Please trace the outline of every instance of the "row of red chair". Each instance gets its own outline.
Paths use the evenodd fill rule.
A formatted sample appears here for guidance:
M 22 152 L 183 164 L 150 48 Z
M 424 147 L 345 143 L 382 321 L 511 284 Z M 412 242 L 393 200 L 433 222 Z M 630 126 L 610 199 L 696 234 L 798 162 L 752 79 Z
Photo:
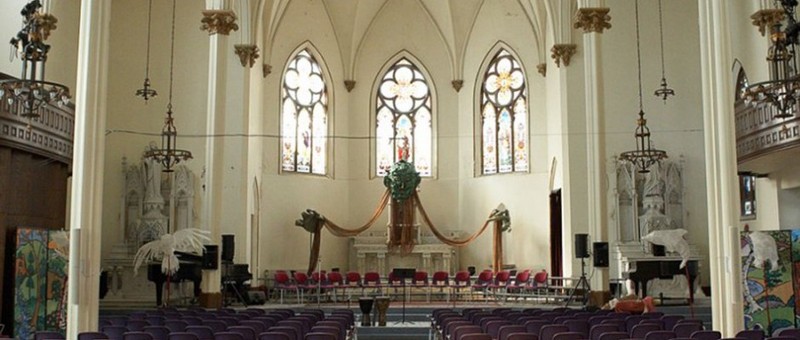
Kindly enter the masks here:
M 350 296 L 355 292 L 360 295 L 366 294 L 368 288 L 377 294 L 382 294 L 384 288 L 392 288 L 396 291 L 401 287 L 424 289 L 428 300 L 432 289 L 439 289 L 440 292 L 447 293 L 448 301 L 451 291 L 456 297 L 465 295 L 471 298 L 473 294 L 481 294 L 485 300 L 490 296 L 506 296 L 510 294 L 524 294 L 546 289 L 548 278 L 547 271 L 541 271 L 532 276 L 530 270 L 519 271 L 513 278 L 508 270 L 494 273 L 488 269 L 479 274 L 474 282 L 468 271 L 460 271 L 451 279 L 449 273 L 444 271 L 436 271 L 430 279 L 426 271 L 417 271 L 409 284 L 390 273 L 385 282 L 378 272 L 366 272 L 363 277 L 357 272 L 349 272 L 344 275 L 339 272 L 315 272 L 310 277 L 306 274 L 301 272 L 294 272 L 293 277 L 285 271 L 278 271 L 274 274 L 275 288 L 280 292 L 280 303 L 284 302 L 284 293 L 291 293 L 295 295 L 299 304 L 303 301 L 305 295 L 313 296 L 315 292 L 322 294 L 330 293 L 334 301 L 338 299 L 341 292 L 341 299 L 346 295 Z

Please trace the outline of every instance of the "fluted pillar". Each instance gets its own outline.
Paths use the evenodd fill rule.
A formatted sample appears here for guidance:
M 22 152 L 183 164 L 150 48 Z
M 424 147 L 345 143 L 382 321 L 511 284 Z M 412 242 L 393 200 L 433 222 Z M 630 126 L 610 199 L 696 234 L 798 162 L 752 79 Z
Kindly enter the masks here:
M 76 105 L 75 110 L 73 169 L 71 188 L 70 226 L 71 230 L 68 279 L 67 339 L 76 339 L 79 332 L 97 330 L 98 320 L 99 288 L 103 195 L 103 183 L 105 144 L 107 71 L 109 26 L 111 2 L 99 0 L 83 0 L 81 4 L 80 29 L 78 52 L 77 80 L 74 101 Z
M 734 88 L 734 80 L 731 73 L 732 57 L 730 29 L 728 14 L 729 0 L 700 0 L 699 5 L 699 15 L 704 123 L 708 212 L 709 252 L 709 260 L 712 292 L 713 328 L 722 332 L 724 337 L 731 337 L 743 328 L 742 286 L 740 281 L 741 261 L 739 253 L 737 166 L 736 159 L 733 98 Z

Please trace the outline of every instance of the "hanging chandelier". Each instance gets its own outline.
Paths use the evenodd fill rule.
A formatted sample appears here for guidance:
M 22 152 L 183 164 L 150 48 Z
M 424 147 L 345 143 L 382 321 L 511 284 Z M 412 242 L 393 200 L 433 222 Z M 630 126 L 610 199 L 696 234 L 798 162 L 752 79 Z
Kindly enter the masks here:
M 162 130 L 161 137 L 161 148 L 152 147 L 144 152 L 144 157 L 152 159 L 163 166 L 163 172 L 172 172 L 174 167 L 182 161 L 186 161 L 193 158 L 190 151 L 177 148 L 177 130 L 174 124 L 172 105 L 173 83 L 174 55 L 175 33 L 175 25 L 176 1 L 173 0 L 172 21 L 171 46 L 169 84 L 169 96 L 165 121 L 165 125 Z
M 152 0 L 149 0 L 148 13 L 147 37 L 146 58 L 145 77 L 142 88 L 136 90 L 135 95 L 143 98 L 146 104 L 149 99 L 157 96 L 157 92 L 153 87 L 152 89 L 149 74 L 150 49 L 151 41 L 151 29 L 152 7 Z
M 797 63 L 795 56 L 795 46 L 798 42 L 798 34 L 800 30 L 795 17 L 795 10 L 798 2 L 794 0 L 776 1 L 776 8 L 780 4 L 783 11 L 783 18 L 776 20 L 770 29 L 770 37 L 771 45 L 768 50 L 766 59 L 769 64 L 769 80 L 753 84 L 746 87 L 743 95 L 745 102 L 751 105 L 767 104 L 772 106 L 777 110 L 774 117 L 785 119 L 794 116 L 798 98 L 800 98 L 800 79 L 797 72 Z M 787 28 L 783 30 L 782 19 L 787 21 Z
M 642 73 L 640 44 L 638 0 L 635 0 L 635 16 L 637 44 L 638 80 L 639 116 L 637 120 L 637 127 L 635 131 L 636 149 L 631 151 L 627 151 L 620 154 L 619 158 L 624 161 L 628 161 L 638 168 L 638 172 L 643 173 L 648 173 L 650 166 L 667 158 L 667 154 L 664 150 L 655 149 L 652 144 L 650 131 L 646 124 L 645 113 L 643 109 L 642 90 Z
M 665 67 L 664 48 L 663 20 L 662 0 L 658 0 L 659 18 L 660 49 L 661 55 L 661 69 L 662 77 L 660 85 L 658 89 L 654 91 L 654 95 L 662 98 L 665 104 L 668 98 L 675 95 L 675 91 L 671 88 L 669 86 L 666 79 Z
M 57 20 L 52 14 L 40 13 L 41 4 L 39 0 L 33 0 L 25 5 L 21 11 L 23 18 L 23 27 L 10 41 L 11 45 L 17 50 L 17 54 L 22 62 L 22 70 L 20 79 L 10 79 L 0 80 L 0 97 L 6 100 L 9 105 L 17 105 L 21 110 L 21 116 L 31 119 L 38 118 L 40 108 L 44 105 L 54 105 L 63 106 L 70 101 L 69 89 L 64 85 L 52 82 L 45 81 L 45 65 L 50 46 L 43 42 L 49 37 L 51 31 L 56 29 Z

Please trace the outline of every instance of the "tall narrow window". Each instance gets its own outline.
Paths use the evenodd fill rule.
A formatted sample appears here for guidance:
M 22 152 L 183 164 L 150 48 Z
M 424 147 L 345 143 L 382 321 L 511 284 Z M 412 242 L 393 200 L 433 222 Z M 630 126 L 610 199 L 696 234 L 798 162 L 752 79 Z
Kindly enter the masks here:
M 520 65 L 514 57 L 505 50 L 501 49 L 494 57 L 490 63 L 484 75 L 481 89 L 482 165 L 482 174 L 489 174 L 517 172 L 528 171 L 529 163 L 528 158 L 527 105 L 525 75 Z
M 306 48 L 295 55 L 289 62 L 283 77 L 282 96 L 282 127 L 281 132 L 282 140 L 282 170 L 288 172 L 310 173 L 322 175 L 326 174 L 327 136 L 328 131 L 327 122 L 327 107 L 328 103 L 327 88 L 319 64 L 314 56 Z
M 376 169 L 378 177 L 386 175 L 394 163 L 402 159 L 413 163 L 420 176 L 432 176 L 432 102 L 431 93 L 428 83 L 420 69 L 406 58 L 402 58 L 388 69 L 381 79 L 376 100 L 377 109 L 376 144 Z

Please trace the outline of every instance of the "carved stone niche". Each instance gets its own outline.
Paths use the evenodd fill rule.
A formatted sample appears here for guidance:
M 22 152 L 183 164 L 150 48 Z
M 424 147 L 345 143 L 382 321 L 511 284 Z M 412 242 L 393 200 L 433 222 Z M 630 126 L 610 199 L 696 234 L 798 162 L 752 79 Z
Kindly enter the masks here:
M 124 157 L 122 161 L 123 186 L 119 218 L 119 236 L 109 256 L 103 259 L 103 267 L 109 272 L 109 292 L 101 302 L 103 307 L 126 306 L 153 306 L 155 302 L 155 287 L 147 278 L 145 267 L 140 268 L 137 276 L 133 272 L 133 258 L 140 245 L 160 237 L 165 233 L 194 226 L 194 195 L 195 175 L 184 165 L 179 165 L 171 175 L 162 172 L 160 164 L 151 160 L 143 159 L 132 165 Z M 173 289 L 178 293 L 171 296 L 176 300 L 191 296 L 191 284 L 186 287 L 176 285 Z

